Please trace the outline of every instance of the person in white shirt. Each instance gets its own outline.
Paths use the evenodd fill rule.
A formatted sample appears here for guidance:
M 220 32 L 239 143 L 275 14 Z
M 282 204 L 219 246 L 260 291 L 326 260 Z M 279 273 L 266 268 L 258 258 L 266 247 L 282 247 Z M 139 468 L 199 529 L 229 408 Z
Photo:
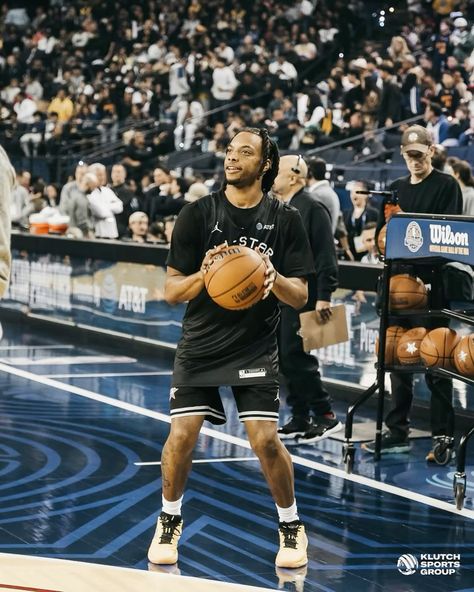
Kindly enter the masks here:
M 233 99 L 236 88 L 238 87 L 239 83 L 231 67 L 227 66 L 222 58 L 217 58 L 212 77 L 213 83 L 211 88 L 212 102 L 212 108 L 217 109 L 224 106 Z M 211 118 L 213 123 L 225 121 L 226 111 L 227 110 L 223 109 L 213 114 Z
M 268 68 L 270 73 L 279 79 L 280 84 L 283 84 L 286 91 L 291 91 L 296 80 L 298 75 L 298 73 L 294 65 L 285 59 L 284 55 L 278 55 L 277 60 L 270 63 Z
M 11 262 L 10 235 L 11 230 L 10 207 L 12 198 L 11 194 L 15 181 L 15 172 L 4 149 L 0 145 L 0 297 L 3 296 L 7 288 L 10 274 Z
M 278 55 L 277 60 L 269 64 L 269 72 L 272 74 L 277 75 L 280 80 L 287 81 L 291 81 L 296 79 L 298 74 L 296 69 L 294 65 L 287 61 L 283 55 Z
M 169 74 L 169 93 L 171 97 L 180 97 L 189 93 L 190 89 L 186 73 L 186 60 L 180 58 L 170 65 Z
M 339 198 L 337 194 L 331 186 L 329 182 L 326 178 L 326 162 L 320 158 L 316 158 L 309 161 L 309 166 L 307 182 L 307 189 L 310 195 L 322 203 L 326 208 L 330 216 L 333 236 L 336 230 L 341 210 Z
M 230 46 L 225 43 L 225 41 L 221 41 L 214 51 L 216 55 L 220 58 L 224 60 L 224 62 L 228 65 L 232 64 L 234 57 L 234 50 Z
M 36 121 L 34 116 L 37 110 L 36 102 L 27 96 L 24 91 L 20 91 L 15 98 L 13 109 L 17 116 L 17 122 L 21 124 L 32 124 Z
M 305 33 L 301 33 L 299 38 L 299 42 L 294 49 L 300 60 L 305 61 L 309 61 L 315 59 L 317 55 L 317 49 L 315 44 L 309 41 L 308 37 Z
M 95 163 L 89 166 L 88 171 L 84 177 L 83 182 L 83 186 L 87 193 L 89 204 L 94 220 L 94 229 L 96 238 L 104 238 L 113 239 L 118 238 L 118 230 L 115 215 L 123 212 L 123 203 L 111 188 L 107 186 L 107 178 L 105 166 L 100 163 Z

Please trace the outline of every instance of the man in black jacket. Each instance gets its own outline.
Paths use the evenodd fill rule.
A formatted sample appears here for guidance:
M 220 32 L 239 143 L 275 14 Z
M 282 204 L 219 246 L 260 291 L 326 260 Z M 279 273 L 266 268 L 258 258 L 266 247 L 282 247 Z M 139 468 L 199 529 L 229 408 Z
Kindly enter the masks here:
M 131 189 L 126 183 L 127 172 L 125 168 L 122 164 L 114 164 L 111 170 L 111 178 L 112 182 L 111 187 L 115 193 L 123 203 L 123 211 L 119 214 L 115 214 L 119 236 L 121 238 L 127 236 L 128 230 L 129 217 L 136 211 L 141 210 L 141 204 Z
M 308 291 L 309 295 L 307 304 L 300 312 L 282 304 L 279 330 L 279 344 L 280 370 L 286 379 L 288 388 L 288 404 L 292 411 L 292 418 L 278 430 L 281 439 L 291 439 L 296 438 L 303 443 L 316 442 L 342 428 L 331 408 L 331 398 L 323 386 L 316 357 L 304 351 L 302 339 L 298 334 L 300 328 L 299 313 L 304 311 L 317 309 L 323 320 L 329 320 L 331 312 L 330 308 L 331 294 L 336 289 L 338 281 L 338 269 L 330 216 L 325 206 L 305 191 L 307 172 L 307 165 L 301 156 L 289 155 L 280 158 L 279 170 L 272 189 L 273 194 L 280 200 L 288 203 L 299 211 L 311 245 L 316 273 L 308 279 Z

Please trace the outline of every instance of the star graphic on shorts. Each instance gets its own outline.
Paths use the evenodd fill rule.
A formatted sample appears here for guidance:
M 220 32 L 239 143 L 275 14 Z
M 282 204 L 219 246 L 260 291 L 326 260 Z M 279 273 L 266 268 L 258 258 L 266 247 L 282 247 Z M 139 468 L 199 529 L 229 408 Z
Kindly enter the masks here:
M 461 350 L 458 354 L 458 358 L 460 362 L 465 362 L 468 356 L 467 352 L 463 350 Z
M 175 395 L 178 390 L 178 388 L 176 387 L 172 387 L 170 390 L 170 400 L 176 398 Z
M 411 354 L 415 354 L 418 349 L 415 342 L 408 342 L 407 345 L 406 349 L 407 353 Z

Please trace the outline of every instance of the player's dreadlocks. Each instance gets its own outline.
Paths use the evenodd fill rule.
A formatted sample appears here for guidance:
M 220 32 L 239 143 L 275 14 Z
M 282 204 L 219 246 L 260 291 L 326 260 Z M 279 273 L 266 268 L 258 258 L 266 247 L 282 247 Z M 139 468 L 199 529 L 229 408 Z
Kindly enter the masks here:
M 262 180 L 262 190 L 266 193 L 270 190 L 278 173 L 279 165 L 279 152 L 276 142 L 270 139 L 267 129 L 261 128 L 254 128 L 250 127 L 239 130 L 234 136 L 235 137 L 238 133 L 245 132 L 251 133 L 259 136 L 262 141 L 262 158 L 260 170 L 260 176 L 263 173 Z M 264 174 L 263 170 L 268 160 L 270 163 L 270 167 Z

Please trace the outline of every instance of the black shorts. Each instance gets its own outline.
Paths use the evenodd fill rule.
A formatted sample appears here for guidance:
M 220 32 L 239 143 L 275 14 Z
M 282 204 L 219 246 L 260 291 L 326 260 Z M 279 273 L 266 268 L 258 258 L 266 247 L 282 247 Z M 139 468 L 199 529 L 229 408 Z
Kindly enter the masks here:
M 215 386 L 208 387 L 182 386 L 170 388 L 170 414 L 172 418 L 179 417 L 203 415 L 211 423 L 218 425 L 226 423 L 226 417 L 219 391 L 219 387 Z M 279 417 L 279 387 L 278 383 L 257 384 L 231 387 L 237 406 L 240 421 L 253 420 L 265 420 L 277 422 Z

